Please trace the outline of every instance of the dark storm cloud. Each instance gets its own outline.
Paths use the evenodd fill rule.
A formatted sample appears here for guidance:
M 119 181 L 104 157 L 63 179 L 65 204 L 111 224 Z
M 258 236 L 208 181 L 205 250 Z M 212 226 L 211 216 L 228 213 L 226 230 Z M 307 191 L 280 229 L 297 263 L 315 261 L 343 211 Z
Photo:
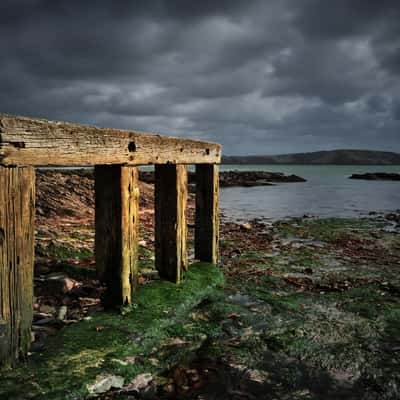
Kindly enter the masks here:
M 227 1 L 153 1 L 3 0 L 0 4 L 0 47 L 2 58 L 0 65 L 0 111 L 124 128 L 139 129 L 220 141 L 225 147 L 225 153 L 277 153 L 339 147 L 365 147 L 400 151 L 400 82 L 400 6 L 397 1 L 338 0 L 330 3 L 315 0 Z
M 393 117 L 396 121 L 400 121 L 400 99 L 397 99 L 393 104 L 392 113 L 393 111 Z
M 377 1 L 355 0 L 337 0 L 330 2 L 322 2 L 319 0 L 304 0 L 297 3 L 295 23 L 300 29 L 304 33 L 313 40 L 336 39 L 345 38 L 350 36 L 359 34 L 363 35 L 372 27 L 376 27 L 386 25 L 387 21 L 394 23 L 399 16 L 399 5 L 397 0 L 381 0 Z

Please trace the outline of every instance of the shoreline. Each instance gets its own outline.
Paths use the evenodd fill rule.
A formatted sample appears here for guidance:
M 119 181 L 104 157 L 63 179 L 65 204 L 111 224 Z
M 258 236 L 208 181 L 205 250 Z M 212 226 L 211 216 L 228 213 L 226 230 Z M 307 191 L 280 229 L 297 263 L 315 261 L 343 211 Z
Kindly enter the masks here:
M 38 204 L 35 253 L 33 341 L 29 359 L 12 370 L 4 371 L 0 380 L 0 397 L 10 398 L 29 393 L 47 398 L 63 398 L 68 391 L 73 398 L 86 398 L 96 390 L 109 399 L 131 394 L 160 399 L 185 399 L 210 398 L 231 399 L 232 389 L 253 398 L 259 393 L 270 393 L 276 398 L 304 398 L 298 392 L 312 399 L 330 396 L 357 399 L 397 398 L 394 390 L 400 383 L 396 368 L 400 360 L 399 346 L 400 308 L 400 212 L 382 215 L 373 212 L 368 218 L 323 218 L 306 216 L 270 222 L 254 219 L 238 223 L 221 213 L 220 228 L 219 267 L 196 263 L 193 252 L 194 216 L 193 194 L 189 199 L 188 251 L 191 266 L 180 287 L 160 280 L 154 267 L 153 186 L 140 182 L 142 193 L 140 219 L 138 298 L 132 307 L 111 313 L 104 310 L 100 300 L 104 289 L 97 280 L 94 260 L 93 181 L 88 173 L 68 174 L 57 172 L 37 174 Z M 102 383 L 118 381 L 118 389 Z
M 39 256 L 35 268 L 34 342 L 28 364 L 22 364 L 13 371 L 5 371 L 0 381 L 0 394 L 6 397 L 21 390 L 19 379 L 29 368 L 30 380 L 23 385 L 23 390 L 49 397 L 68 391 L 83 399 L 105 378 L 122 377 L 122 388 L 102 388 L 109 400 L 128 393 L 134 379 L 145 380 L 138 390 L 144 397 L 152 393 L 160 399 L 194 399 L 212 393 L 220 393 L 219 398 L 227 400 L 235 388 L 251 396 L 267 391 L 279 398 L 296 398 L 298 392 L 308 393 L 308 398 L 345 393 L 355 399 L 363 399 L 369 392 L 369 399 L 392 398 L 391 388 L 399 382 L 395 369 L 399 354 L 391 351 L 389 364 L 385 348 L 396 349 L 398 337 L 396 330 L 400 325 L 400 283 L 396 265 L 400 265 L 400 235 L 385 230 L 391 219 L 383 221 L 379 215 L 372 219 L 298 218 L 270 223 L 254 220 L 239 224 L 221 217 L 220 262 L 218 271 L 194 265 L 181 287 L 163 285 L 154 269 L 152 227 L 147 218 L 142 218 L 139 257 L 140 278 L 137 305 L 125 315 L 104 313 L 100 300 L 102 288 L 95 279 L 92 253 L 93 229 L 76 216 L 54 215 L 39 225 L 36 252 Z M 395 331 L 389 336 L 371 334 L 381 322 Z M 90 367 L 94 373 L 77 375 L 76 370 Z M 188 290 L 199 278 L 204 280 L 195 291 Z M 59 231 L 47 230 L 52 221 Z M 222 383 L 236 376 L 233 385 Z M 392 218 L 400 220 L 400 212 Z M 145 306 L 154 303 L 155 309 Z

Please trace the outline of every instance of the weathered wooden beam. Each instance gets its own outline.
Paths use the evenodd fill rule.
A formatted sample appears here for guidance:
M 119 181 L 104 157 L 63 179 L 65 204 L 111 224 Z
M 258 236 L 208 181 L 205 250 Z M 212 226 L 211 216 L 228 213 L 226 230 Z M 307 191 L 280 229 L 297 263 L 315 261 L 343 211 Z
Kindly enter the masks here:
M 139 223 L 138 217 L 139 197 L 138 172 L 137 167 L 113 165 L 100 165 L 95 167 L 95 244 L 96 266 L 99 279 L 106 284 L 107 290 L 103 299 L 105 306 L 117 306 L 130 304 L 137 282 L 138 227 Z
M 0 367 L 14 365 L 16 360 L 26 356 L 31 343 L 31 335 L 33 288 L 34 237 L 35 191 L 35 173 L 32 167 L 6 167 L 0 166 Z
M 216 264 L 218 260 L 218 251 L 219 219 L 218 213 L 219 205 L 219 181 L 218 166 L 210 164 L 200 164 L 196 166 L 196 205 L 195 228 L 195 258 L 204 261 Z
M 25 118 L 0 114 L 0 164 L 7 165 L 16 165 L 55 166 L 59 165 L 78 166 L 87 166 L 99 164 L 125 164 L 130 165 L 171 163 L 176 164 L 219 163 L 221 156 L 221 149 L 219 144 L 188 139 L 183 139 L 131 131 L 127 131 L 43 120 Z
M 182 276 L 182 269 L 187 269 L 187 224 L 186 220 L 187 198 L 187 168 L 183 165 L 155 165 L 155 263 L 161 277 L 171 281 L 179 283 Z

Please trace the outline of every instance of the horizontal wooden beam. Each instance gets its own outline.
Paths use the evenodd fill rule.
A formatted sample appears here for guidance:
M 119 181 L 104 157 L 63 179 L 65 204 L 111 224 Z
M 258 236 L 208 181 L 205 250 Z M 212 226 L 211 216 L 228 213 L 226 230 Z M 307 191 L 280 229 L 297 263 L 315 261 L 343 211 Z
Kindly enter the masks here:
M 107 165 L 111 164 L 134 165 L 171 163 L 178 164 L 219 163 L 221 156 L 221 146 L 215 143 L 157 135 L 133 131 L 120 130 L 36 119 L 0 114 L 0 165 L 64 166 L 89 166 L 98 164 Z

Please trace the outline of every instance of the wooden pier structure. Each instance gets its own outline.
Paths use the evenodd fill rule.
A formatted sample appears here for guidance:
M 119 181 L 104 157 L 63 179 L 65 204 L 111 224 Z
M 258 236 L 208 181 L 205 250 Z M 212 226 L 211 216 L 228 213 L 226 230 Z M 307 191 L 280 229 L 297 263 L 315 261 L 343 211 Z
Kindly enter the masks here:
M 186 213 L 188 188 L 187 164 L 196 164 L 196 197 L 195 258 L 206 262 L 217 263 L 218 240 L 218 206 L 219 198 L 218 167 L 221 157 L 221 146 L 215 143 L 128 131 L 12 116 L 0 113 L 0 367 L 14 365 L 17 360 L 27 355 L 31 341 L 34 251 L 35 185 L 35 167 L 80 166 L 95 166 L 95 244 L 96 266 L 99 278 L 107 287 L 106 303 L 110 306 L 128 305 L 134 300 L 137 277 L 139 188 L 138 179 L 138 165 L 155 165 L 155 264 L 162 278 L 178 283 L 188 266 L 187 255 L 187 230 Z

